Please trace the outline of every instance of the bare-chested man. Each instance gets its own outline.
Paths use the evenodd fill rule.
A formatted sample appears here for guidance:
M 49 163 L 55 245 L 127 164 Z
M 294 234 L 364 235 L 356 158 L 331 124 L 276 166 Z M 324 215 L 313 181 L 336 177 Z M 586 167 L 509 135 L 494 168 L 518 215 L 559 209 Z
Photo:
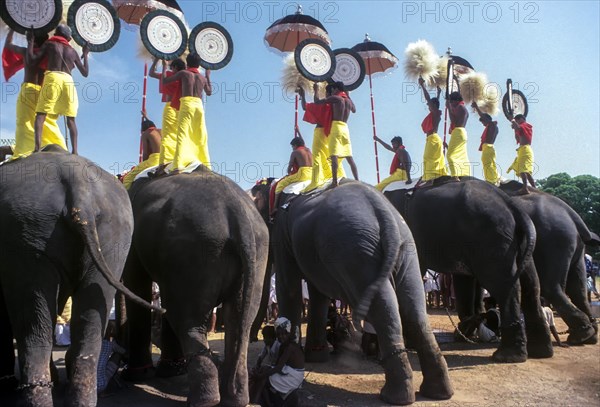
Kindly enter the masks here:
M 446 106 L 448 110 L 451 122 L 450 132 L 451 134 L 446 157 L 449 165 L 450 175 L 454 177 L 467 176 L 471 176 L 470 163 L 467 152 L 467 133 L 465 128 L 469 114 L 464 104 L 463 99 L 459 92 L 452 92 L 446 101 Z
M 277 207 L 279 195 L 286 187 L 294 183 L 308 181 L 312 180 L 313 162 L 313 157 L 311 151 L 305 145 L 305 143 L 301 135 L 291 140 L 290 144 L 293 150 L 290 156 L 287 171 L 287 176 L 278 181 L 275 188 L 273 196 L 270 197 L 270 203 L 271 215 L 273 215 Z
M 77 154 L 77 139 L 78 135 L 75 120 L 78 108 L 78 100 L 74 82 L 70 72 L 75 66 L 85 78 L 89 73 L 88 59 L 89 49 L 87 45 L 83 47 L 82 63 L 76 51 L 70 46 L 71 30 L 68 26 L 60 24 L 55 31 L 55 35 L 45 42 L 38 52 L 34 52 L 32 30 L 28 34 L 28 41 L 27 58 L 28 63 L 36 64 L 46 57 L 48 62 L 39 100 L 36 107 L 35 134 L 35 144 L 34 153 L 40 150 L 42 130 L 47 114 L 64 115 L 67 119 L 67 125 L 71 139 L 73 154 Z
M 142 161 L 135 167 L 123 178 L 123 183 L 127 190 L 134 181 L 136 176 L 146 169 L 157 166 L 159 163 L 161 144 L 161 130 L 156 128 L 155 124 L 146 117 L 146 112 L 142 112 L 143 117 L 141 129 L 142 131 L 141 139 L 142 147 Z
M 352 156 L 352 151 L 349 131 L 347 123 L 350 113 L 355 113 L 356 109 L 354 104 L 350 98 L 344 90 L 344 86 L 342 82 L 337 82 L 328 85 L 326 89 L 327 95 L 326 99 L 320 99 L 315 94 L 315 104 L 329 104 L 332 109 L 332 122 L 331 131 L 329 137 L 329 151 L 331 155 L 332 179 L 332 188 L 338 185 L 337 169 L 338 171 L 338 158 L 346 158 L 351 168 L 352 173 L 355 179 L 359 180 L 357 168 Z
M 490 183 L 496 185 L 499 181 L 500 176 L 497 169 L 496 160 L 496 154 L 494 145 L 498 132 L 497 121 L 493 121 L 490 115 L 481 111 L 476 102 L 474 101 L 471 105 L 476 111 L 480 118 L 480 122 L 484 125 L 484 130 L 481 137 L 481 141 L 479 149 L 482 153 L 481 158 L 483 166 L 485 180 Z
M 177 121 L 180 99 L 180 86 L 179 82 L 172 82 L 165 86 L 160 86 L 160 91 L 162 95 L 162 100 L 165 104 L 163 110 L 161 133 L 162 133 L 162 142 L 159 161 L 161 165 L 171 162 L 174 156 L 177 140 Z M 166 71 L 165 77 L 169 77 L 182 70 L 186 70 L 186 64 L 182 59 L 178 58 L 171 62 L 170 66 L 170 70 Z M 159 59 L 154 59 L 149 71 L 149 76 L 162 81 L 162 73 L 155 70 Z
M 170 77 L 166 77 L 165 65 L 163 62 L 163 73 L 162 82 L 163 86 L 175 81 L 179 81 L 181 85 L 181 94 L 177 130 L 177 140 L 171 173 L 176 174 L 193 162 L 199 162 L 210 168 L 210 160 L 207 143 L 207 136 L 202 99 L 203 91 L 209 96 L 213 93 L 210 78 L 210 70 L 206 70 L 206 77 L 199 72 L 200 56 L 196 53 L 190 53 L 187 57 L 187 69 L 179 71 Z
M 435 179 L 439 177 L 447 175 L 446 167 L 446 163 L 443 152 L 443 144 L 438 132 L 439 125 L 441 120 L 441 113 L 439 100 L 441 89 L 437 87 L 437 97 L 430 97 L 429 93 L 425 86 L 425 82 L 423 78 L 419 78 L 419 83 L 428 106 L 429 113 L 422 122 L 421 127 L 426 136 L 426 142 L 423 157 L 423 172 L 422 181 L 427 181 Z
M 24 76 L 16 106 L 16 121 L 15 146 L 0 146 L 0 161 L 4 161 L 6 155 L 12 155 L 12 159 L 26 156 L 32 153 L 35 147 L 34 140 L 34 125 L 36 114 L 36 109 L 44 74 L 44 64 L 32 64 L 24 60 L 28 48 L 13 45 L 14 30 L 9 30 L 3 52 L 3 62 L 5 78 L 7 80 L 19 70 L 24 67 Z M 57 124 L 57 115 L 50 115 L 44 124 L 41 139 L 41 147 L 51 144 L 59 145 L 66 150 L 65 140 Z M 34 47 L 39 49 L 48 38 L 47 33 L 34 38 Z
M 511 121 L 511 126 L 515 132 L 515 139 L 520 146 L 517 150 L 517 156 L 507 171 L 508 173 L 513 170 L 521 177 L 523 186 L 519 194 L 528 194 L 527 185 L 529 181 L 530 186 L 536 189 L 536 185 L 532 175 L 533 171 L 534 157 L 533 151 L 531 146 L 533 134 L 533 128 L 531 124 L 526 121 L 526 117 L 522 114 L 517 114 Z

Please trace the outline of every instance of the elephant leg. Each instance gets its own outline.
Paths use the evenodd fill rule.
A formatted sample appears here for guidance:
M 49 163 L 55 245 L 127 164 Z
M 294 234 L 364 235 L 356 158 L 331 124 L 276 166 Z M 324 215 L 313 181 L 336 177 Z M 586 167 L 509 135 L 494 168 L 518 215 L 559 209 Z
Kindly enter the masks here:
M 295 260 L 288 252 L 283 250 L 276 253 L 276 288 L 279 311 L 279 316 L 288 318 L 294 328 L 299 330 L 300 326 L 302 306 L 302 289 L 301 285 L 302 275 L 300 269 Z
M 596 319 L 593 317 L 590 304 L 587 300 L 587 286 L 583 246 L 577 251 L 569 268 L 566 285 L 566 292 L 573 304 L 577 309 L 572 317 L 567 320 L 559 311 L 559 315 L 563 318 L 569 327 L 569 335 L 567 342 L 572 345 L 587 344 L 596 344 L 598 341 L 598 325 Z
M 330 299 L 325 296 L 315 289 L 313 285 L 308 282 L 310 301 L 309 305 L 308 322 L 305 346 L 305 361 L 310 362 L 320 363 L 329 361 L 329 347 L 326 334 L 327 316 L 328 306 Z
M 168 319 L 163 314 L 162 318 L 161 329 L 161 356 L 156 369 L 156 377 L 170 377 L 182 375 L 186 373 L 185 360 L 184 354 L 179 341 Z
M 523 322 L 520 317 L 520 306 L 518 296 L 520 289 L 520 284 L 518 280 L 513 284 L 499 285 L 494 287 L 491 291 L 491 285 L 484 285 L 489 288 L 490 292 L 497 300 L 499 305 L 501 318 L 501 340 L 499 348 L 492 354 L 492 359 L 501 363 L 521 363 L 527 360 L 526 340 L 524 331 Z
M 383 367 L 385 374 L 385 383 L 380 393 L 381 399 L 387 403 L 397 405 L 405 405 L 415 403 L 415 394 L 413 386 L 413 375 L 404 344 L 398 303 L 393 287 L 389 281 L 385 281 L 373 299 L 368 314 L 368 319 L 375 329 L 377 333 Z M 423 307 L 426 305 L 423 298 Z
M 5 270 L 17 270 L 22 271 L 16 276 L 11 276 L 10 287 L 3 278 L 4 296 L 8 313 L 17 345 L 19 357 L 21 398 L 23 406 L 49 407 L 53 405 L 51 389 L 52 385 L 49 367 L 53 343 L 53 328 L 56 317 L 58 287 L 60 274 L 46 257 L 24 252 L 19 258 L 5 259 Z M 34 270 L 37 273 L 27 273 Z
M 456 310 L 460 321 L 458 325 L 458 328 L 463 335 L 468 338 L 472 336 L 477 327 L 472 322 L 473 317 L 476 315 L 476 309 L 475 305 L 476 301 L 476 291 L 479 287 L 476 280 L 472 277 L 463 275 L 455 275 L 453 277 L 453 282 L 456 298 Z M 465 340 L 460 336 L 455 334 L 455 338 L 458 340 Z
M 137 304 L 127 300 L 126 302 L 128 341 L 129 362 L 127 367 L 122 373 L 123 379 L 129 381 L 141 381 L 154 376 L 154 370 L 151 351 L 151 312 Z M 132 247 L 126 261 L 123 276 L 124 285 L 137 295 L 150 303 L 152 296 L 152 280 L 143 267 L 139 259 L 134 247 Z
M 263 287 L 259 309 L 256 317 L 251 327 L 250 334 L 250 342 L 254 342 L 258 341 L 258 333 L 260 330 L 267 314 L 267 310 L 268 306 L 270 291 L 270 284 L 272 273 L 273 265 L 271 260 L 269 259 L 263 283 Z
M 66 393 L 65 406 L 80 407 L 97 405 L 97 367 L 104 334 L 108 320 L 108 316 L 116 290 L 106 282 L 97 270 L 93 267 L 88 270 L 84 279 L 79 285 L 72 296 L 73 303 L 71 323 L 71 344 L 65 357 L 65 361 L 69 380 Z
M 423 381 L 420 387 L 420 392 L 423 396 L 434 399 L 449 399 L 454 393 L 448 373 L 447 364 L 439 348 L 431 329 L 425 305 L 425 295 L 422 286 L 421 276 L 417 265 L 408 258 L 403 261 L 401 270 L 395 275 L 396 293 L 404 334 L 414 346 L 417 352 L 423 376 Z
M 540 293 L 539 282 L 535 266 L 532 261 L 522 272 L 520 276 L 521 294 L 521 306 L 524 315 L 527 341 L 527 348 L 528 356 L 534 358 L 548 358 L 553 356 L 553 351 L 549 327 L 546 323 L 545 317 L 543 313 L 540 301 Z
M 3 396 L 11 396 L 14 392 L 18 384 L 18 380 L 16 379 L 14 369 L 16 361 L 13 343 L 13 333 L 5 303 L 2 287 L 0 285 L 0 403 Z

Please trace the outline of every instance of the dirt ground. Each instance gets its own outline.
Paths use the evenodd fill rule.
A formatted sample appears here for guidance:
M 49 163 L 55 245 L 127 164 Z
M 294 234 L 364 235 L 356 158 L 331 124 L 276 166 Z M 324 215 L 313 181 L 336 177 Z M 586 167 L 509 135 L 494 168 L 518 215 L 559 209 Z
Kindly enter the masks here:
M 443 401 L 430 400 L 418 395 L 416 405 L 427 406 L 600 406 L 600 345 L 565 348 L 555 347 L 554 358 L 537 360 L 532 359 L 520 364 L 495 364 L 489 359 L 496 346 L 492 344 L 472 344 L 451 342 L 440 345 L 449 367 L 455 393 L 451 400 Z M 307 364 L 305 383 L 300 391 L 300 406 L 386 406 L 377 397 L 385 379 L 381 366 L 373 359 L 364 358 L 356 346 L 356 351 L 349 351 L 335 357 L 328 364 Z M 186 376 L 167 379 L 155 379 L 140 385 L 127 384 L 126 388 L 111 396 L 99 399 L 98 407 L 127 407 L 131 406 L 156 407 L 184 407 L 187 389 Z M 452 325 L 444 310 L 430 310 L 430 319 L 433 331 L 452 332 Z M 415 390 L 418 390 L 422 377 L 416 353 L 410 351 L 409 358 L 414 371 Z M 209 336 L 211 348 L 216 351 L 223 353 L 223 333 Z M 252 365 L 263 345 L 259 342 L 250 344 L 249 360 Z M 55 352 L 55 358 L 64 375 L 64 352 Z M 566 331 L 566 326 L 560 318 L 556 316 L 556 324 L 559 332 Z M 60 400 L 60 387 L 56 392 Z M 595 311 L 600 313 L 600 303 Z M 562 334 L 561 339 L 566 340 L 566 334 Z M 439 338 L 450 338 L 447 334 Z

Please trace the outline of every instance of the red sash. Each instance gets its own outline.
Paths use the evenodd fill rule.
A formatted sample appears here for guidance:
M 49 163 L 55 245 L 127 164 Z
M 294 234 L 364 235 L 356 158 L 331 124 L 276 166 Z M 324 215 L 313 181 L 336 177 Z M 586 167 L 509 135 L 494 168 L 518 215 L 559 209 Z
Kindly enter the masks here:
M 480 141 L 479 151 L 482 151 L 483 145 L 484 144 L 488 143 L 487 140 L 487 138 L 488 126 L 493 123 L 493 124 L 497 124 L 497 122 L 495 121 L 491 123 L 487 125 L 486 125 L 481 137 L 481 143 Z
M 159 91 L 162 95 L 162 103 L 167 102 L 167 97 L 170 96 L 172 97 L 173 95 L 180 86 L 180 82 L 178 81 L 173 82 L 165 85 L 162 84 L 162 79 L 159 84 Z M 167 71 L 165 75 L 167 78 L 174 75 L 175 74 L 171 71 Z
M 324 132 L 327 137 L 330 133 L 332 124 L 332 110 L 330 104 L 323 104 L 307 103 L 305 112 L 303 118 L 303 120 L 309 123 L 319 125 L 324 128 Z
M 2 65 L 5 81 L 9 81 L 9 79 L 13 76 L 20 70 L 24 68 L 25 57 L 23 55 L 4 47 L 2 53 Z M 38 68 L 42 70 L 47 70 L 47 58 L 45 58 L 39 63 Z M 40 49 L 38 48 L 34 48 L 34 53 Z
M 178 81 L 174 83 L 178 84 L 177 85 L 172 94 L 171 105 L 175 110 L 179 110 L 180 109 L 180 105 L 181 91 L 180 81 Z M 186 71 L 199 74 L 201 72 L 196 68 L 186 68 Z
M 521 137 L 526 139 L 527 143 L 521 144 L 523 145 L 532 144 L 533 129 L 532 125 L 526 122 L 523 122 L 523 123 L 519 125 L 519 129 L 515 130 L 515 133 L 520 136 L 518 142 L 520 144 Z
M 390 172 L 389 170 L 390 175 L 394 174 L 396 170 L 400 168 L 400 161 L 399 156 L 397 151 L 396 154 L 395 154 L 392 162 L 390 168 Z M 405 149 L 405 146 L 401 146 L 398 148 L 402 149 Z
M 422 122 L 421 126 L 424 133 L 428 134 L 433 132 L 434 131 L 433 124 L 433 114 L 431 111 L 424 119 Z M 439 115 L 441 116 L 441 111 L 438 110 Z

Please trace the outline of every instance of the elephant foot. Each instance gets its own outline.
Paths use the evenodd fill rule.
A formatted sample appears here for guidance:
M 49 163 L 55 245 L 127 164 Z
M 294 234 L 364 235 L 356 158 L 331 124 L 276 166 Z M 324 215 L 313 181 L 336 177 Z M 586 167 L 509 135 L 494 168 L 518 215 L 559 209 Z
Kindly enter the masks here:
M 137 368 L 132 367 L 128 367 L 123 370 L 121 374 L 121 378 L 126 381 L 133 382 L 142 382 L 152 378 L 155 374 L 156 370 L 152 364 L 145 366 Z
M 28 386 L 32 386 L 24 388 L 21 395 L 23 403 L 27 406 L 52 407 L 53 403 L 51 387 L 51 382 L 41 383 L 34 385 L 25 384 L 27 385 L 22 385 L 19 387 Z
M 567 343 L 572 346 L 578 346 L 586 344 L 586 341 L 590 340 L 593 341 L 594 337 L 597 343 L 597 333 L 592 324 L 588 324 L 577 328 L 569 328 L 569 335 L 567 339 Z
M 492 360 L 499 363 L 522 363 L 526 361 L 528 356 L 523 326 L 520 322 L 516 322 L 507 327 L 503 327 L 501 333 L 501 346 L 492 354 Z
M 522 363 L 526 362 L 527 358 L 527 352 L 523 349 L 517 349 L 511 348 L 501 347 L 495 351 L 492 356 L 492 360 L 499 363 Z
M 220 401 L 218 373 L 217 368 L 209 356 L 197 354 L 189 357 L 188 372 L 188 378 L 190 390 L 187 401 L 187 405 L 191 407 L 206 407 L 218 405 Z
M 311 363 L 324 363 L 329 361 L 330 355 L 329 348 L 327 344 L 321 346 L 310 346 L 308 344 L 305 348 L 305 361 Z
M 157 378 L 158 377 L 165 378 L 178 376 L 183 375 L 187 373 L 187 368 L 185 359 L 173 360 L 165 360 L 161 359 L 158 363 L 155 374 Z
M 528 357 L 540 359 L 543 358 L 550 358 L 554 355 L 549 329 L 545 324 L 537 327 L 538 329 L 527 330 L 527 349 Z
M 454 392 L 448 373 L 447 365 L 445 360 L 438 349 L 439 354 L 430 358 L 420 357 L 421 368 L 423 375 L 423 381 L 418 392 L 423 396 L 431 399 L 440 400 L 444 400 L 449 399 L 453 396 Z
M 412 371 L 405 351 L 400 351 L 385 359 L 383 363 L 385 372 L 385 384 L 380 393 L 381 399 L 388 404 L 397 405 L 408 405 L 415 402 L 415 394 L 413 386 Z

